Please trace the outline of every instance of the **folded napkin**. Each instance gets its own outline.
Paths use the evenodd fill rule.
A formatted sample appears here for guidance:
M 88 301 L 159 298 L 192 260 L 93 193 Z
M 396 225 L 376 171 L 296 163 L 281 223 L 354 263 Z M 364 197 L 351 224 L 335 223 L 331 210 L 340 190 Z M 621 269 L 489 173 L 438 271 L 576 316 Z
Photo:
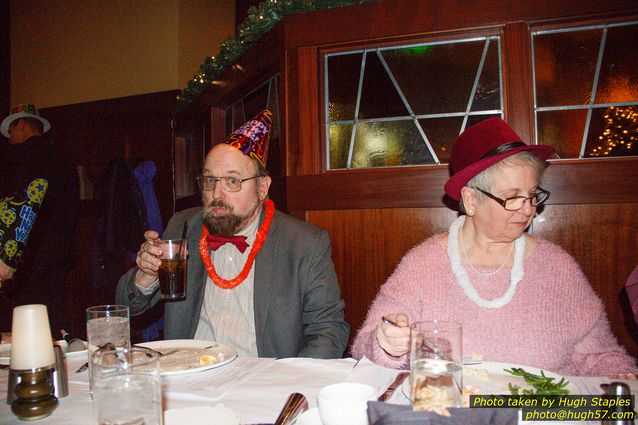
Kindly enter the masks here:
M 222 403 L 215 406 L 202 406 L 172 409 L 164 411 L 164 425 L 208 425 L 212 424 L 219 425 L 239 425 L 240 421 L 233 410 L 225 407 Z
M 442 416 L 432 412 L 413 411 L 411 406 L 398 405 L 381 402 L 371 401 L 368 404 L 368 413 L 369 425 L 510 425 L 514 425 L 518 423 L 518 409 L 490 408 L 449 408 L 450 417 Z

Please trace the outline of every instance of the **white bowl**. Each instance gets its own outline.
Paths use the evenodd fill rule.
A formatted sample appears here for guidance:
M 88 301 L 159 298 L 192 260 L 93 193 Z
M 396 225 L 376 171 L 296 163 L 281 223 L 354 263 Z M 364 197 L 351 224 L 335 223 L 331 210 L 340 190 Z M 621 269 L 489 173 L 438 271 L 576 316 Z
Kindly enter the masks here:
M 375 388 L 367 384 L 353 383 L 338 383 L 322 387 L 318 394 L 318 405 L 320 417 L 324 425 L 368 425 L 367 408 L 367 401 L 376 399 L 376 392 Z

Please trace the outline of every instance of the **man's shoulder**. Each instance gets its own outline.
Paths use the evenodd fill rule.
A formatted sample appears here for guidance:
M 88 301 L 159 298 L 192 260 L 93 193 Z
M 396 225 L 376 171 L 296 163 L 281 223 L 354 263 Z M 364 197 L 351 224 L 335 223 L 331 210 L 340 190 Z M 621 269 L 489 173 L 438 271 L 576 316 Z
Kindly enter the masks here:
M 171 220 L 177 220 L 181 222 L 185 221 L 189 221 L 193 219 L 199 215 L 201 215 L 202 207 L 193 207 L 187 209 L 176 212 L 171 218 Z

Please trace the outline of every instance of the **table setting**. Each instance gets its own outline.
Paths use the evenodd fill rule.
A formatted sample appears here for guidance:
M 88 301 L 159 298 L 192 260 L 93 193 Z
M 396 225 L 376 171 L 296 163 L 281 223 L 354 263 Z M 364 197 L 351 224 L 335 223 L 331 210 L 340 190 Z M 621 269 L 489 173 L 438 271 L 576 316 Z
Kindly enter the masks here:
M 0 396 L 7 403 L 0 403 L 0 424 L 24 424 L 14 403 L 21 393 L 15 388 L 31 379 L 47 385 L 47 407 L 34 423 L 81 425 L 112 423 L 125 424 L 203 425 L 213 423 L 217 425 L 361 425 L 449 423 L 450 419 L 422 406 L 444 406 L 456 423 L 489 423 L 496 417 L 509 415 L 510 423 L 520 422 L 520 412 L 512 409 L 476 409 L 467 407 L 470 395 L 511 394 L 512 387 L 522 392 L 534 388 L 527 378 L 538 375 L 575 395 L 602 395 L 612 379 L 604 377 L 564 377 L 531 366 L 485 361 L 479 358 L 463 358 L 459 345 L 460 329 L 444 326 L 433 332 L 431 323 L 415 325 L 411 345 L 411 372 L 384 368 L 365 358 L 321 359 L 299 358 L 276 359 L 238 356 L 234 348 L 216 341 L 190 340 L 164 340 L 131 345 L 128 341 L 117 347 L 112 341 L 120 341 L 119 333 L 129 334 L 121 325 L 128 320 L 128 311 L 122 311 L 121 306 L 97 306 L 87 315 L 87 322 L 94 319 L 94 311 L 99 309 L 102 325 L 109 321 L 118 332 L 101 341 L 89 332 L 89 343 L 77 346 L 88 349 L 64 353 L 62 345 L 54 350 L 47 323 L 43 325 L 46 312 L 41 307 L 23 306 L 39 312 L 40 320 L 32 323 L 27 334 L 32 335 L 34 327 L 48 330 L 36 338 L 24 338 L 25 331 L 14 326 L 9 357 L 10 367 L 0 370 Z M 627 381 L 627 390 L 634 394 L 638 389 L 637 381 Z M 95 354 L 91 358 L 92 369 L 85 368 L 91 348 Z M 30 354 L 15 357 L 21 349 Z M 433 366 L 422 364 L 431 358 Z M 423 370 L 429 370 L 428 377 L 424 379 Z M 529 425 L 544 422 L 526 421 Z M 63 384 L 65 391 L 57 391 Z

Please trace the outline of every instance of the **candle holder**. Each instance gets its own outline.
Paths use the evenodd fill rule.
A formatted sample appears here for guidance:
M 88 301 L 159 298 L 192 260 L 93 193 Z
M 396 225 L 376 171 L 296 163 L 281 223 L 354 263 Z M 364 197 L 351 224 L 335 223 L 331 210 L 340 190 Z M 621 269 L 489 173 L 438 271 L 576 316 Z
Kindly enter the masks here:
M 50 415 L 58 406 L 58 399 L 53 394 L 53 385 L 51 379 L 52 368 L 37 368 L 37 369 L 17 371 L 10 371 L 19 376 L 18 381 L 13 391 L 14 398 L 11 404 L 11 410 L 20 420 L 36 420 L 44 418 Z
M 9 379 L 8 383 L 7 402 L 11 404 L 11 410 L 20 420 L 35 420 L 49 416 L 58 405 L 58 401 L 53 392 L 53 372 L 56 365 L 56 358 L 51 336 L 46 305 L 33 304 L 15 307 L 13 311 L 12 338 Z

